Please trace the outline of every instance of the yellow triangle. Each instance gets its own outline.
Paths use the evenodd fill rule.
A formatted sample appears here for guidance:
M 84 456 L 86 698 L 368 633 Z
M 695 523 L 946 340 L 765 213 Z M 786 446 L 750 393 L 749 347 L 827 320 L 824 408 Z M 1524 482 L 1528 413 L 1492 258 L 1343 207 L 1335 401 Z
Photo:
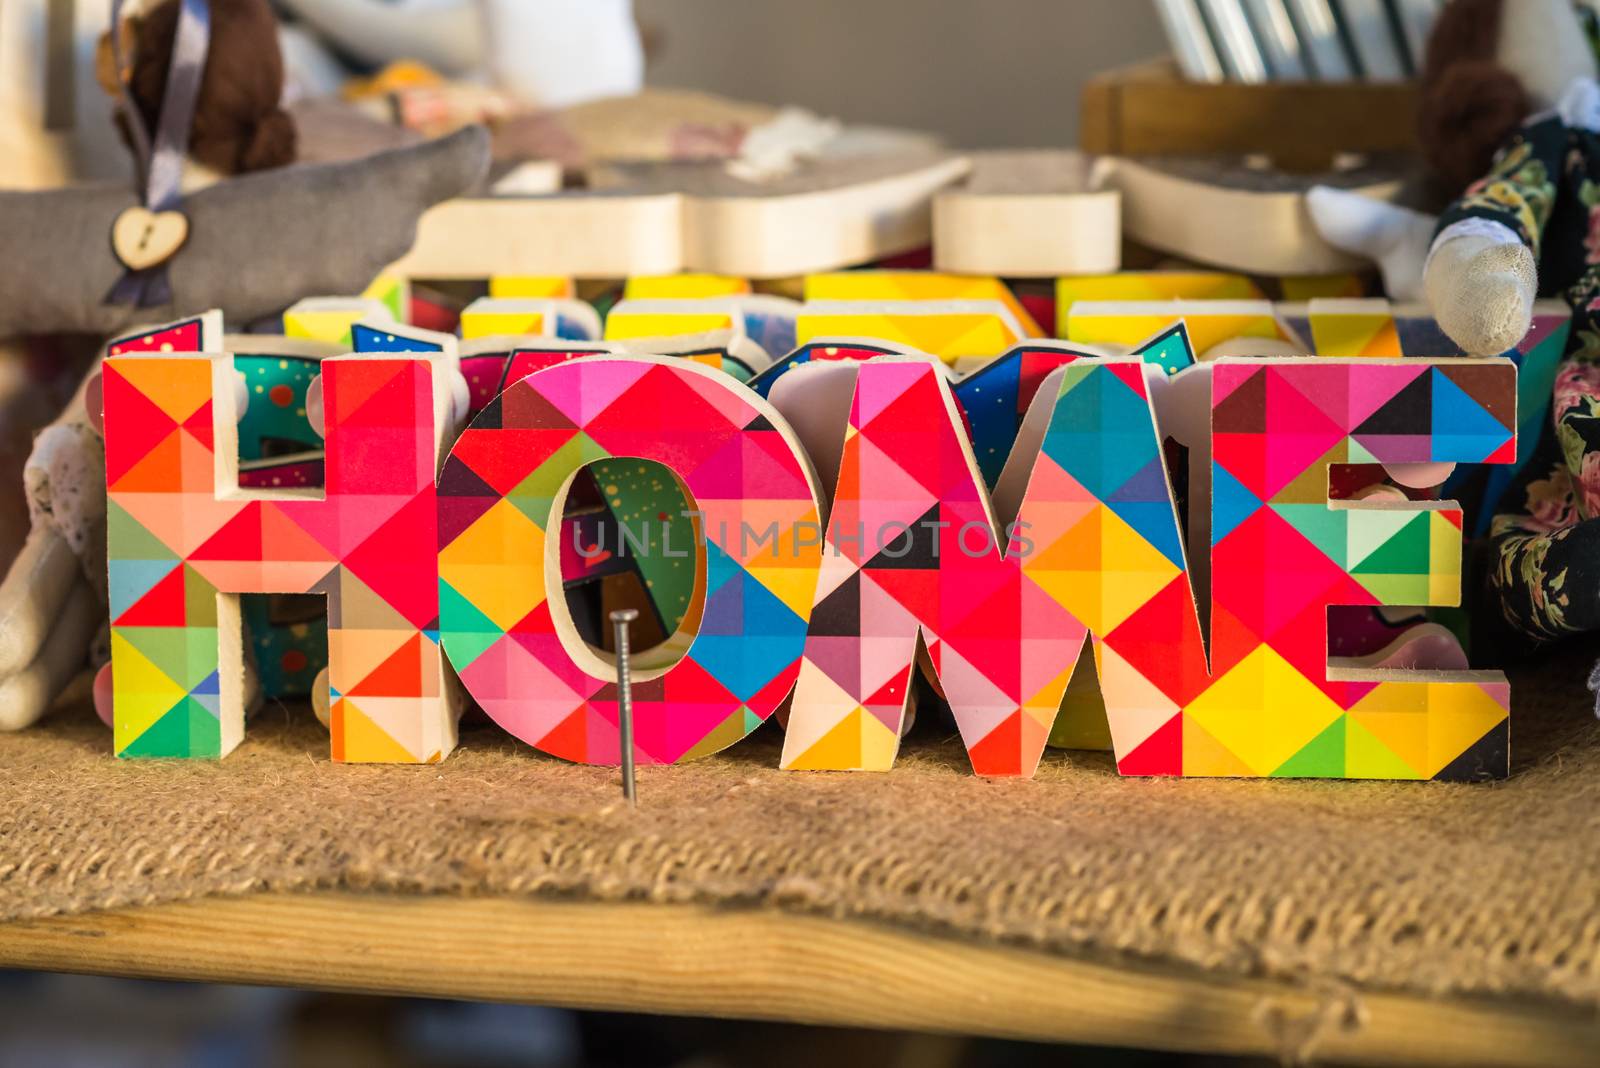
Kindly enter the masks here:
M 792 770 L 863 770 L 886 771 L 892 766 L 899 742 L 898 736 L 863 708 L 858 706 L 802 753 L 782 766 Z
M 1268 775 L 1317 736 L 1342 714 L 1342 708 L 1267 645 L 1262 644 L 1191 703 L 1186 710 L 1185 723 L 1192 718 L 1259 775 Z
M 1102 592 L 1100 619 L 1094 633 L 1108 634 L 1169 584 L 1181 570 L 1107 506 L 1101 509 L 1100 579 Z
M 1255 777 L 1257 773 L 1189 716 L 1185 715 L 1182 722 L 1183 736 L 1183 772 L 1184 776 Z
M 463 341 L 499 335 L 528 335 L 539 336 L 545 334 L 544 314 L 534 311 L 465 311 L 461 316 L 459 325 Z
M 342 698 L 336 704 L 343 726 L 343 763 L 415 763 L 418 759 L 363 713 L 347 698 Z
M 1430 779 L 1507 717 L 1508 713 L 1488 688 L 1472 683 L 1463 682 L 1454 684 L 1436 683 L 1426 684 L 1428 696 L 1428 758 L 1424 773 Z M 1506 685 L 1502 677 L 1500 687 L 1503 693 Z
M 750 575 L 802 619 L 808 619 L 812 608 L 818 574 L 815 569 L 792 567 L 752 567 L 747 569 Z
M 168 676 L 132 644 L 113 629 L 111 639 L 113 662 L 114 724 L 114 750 L 120 752 L 152 726 L 186 695 L 187 691 Z
M 1318 313 L 1311 316 L 1310 324 L 1315 350 L 1319 356 L 1334 358 L 1353 358 L 1377 356 L 1401 356 L 1393 316 L 1385 314 Z M 1384 351 L 1388 338 L 1394 338 L 1394 351 Z
M 117 373 L 173 420 L 180 423 L 188 419 L 212 396 L 214 371 L 212 359 L 192 356 L 168 358 L 141 356 L 112 357 L 107 361 Z
M 439 553 L 440 577 L 503 630 L 508 630 L 545 600 L 545 533 L 506 498 L 499 500 Z
M 788 770 L 855 770 L 860 768 L 862 751 L 860 721 L 867 714 L 864 709 L 858 706 L 824 734 L 805 751 L 783 765 Z
M 284 331 L 286 337 L 310 339 L 335 344 L 349 344 L 351 326 L 361 319 L 366 311 L 365 307 L 358 309 L 343 308 L 331 311 L 299 311 L 284 315 Z

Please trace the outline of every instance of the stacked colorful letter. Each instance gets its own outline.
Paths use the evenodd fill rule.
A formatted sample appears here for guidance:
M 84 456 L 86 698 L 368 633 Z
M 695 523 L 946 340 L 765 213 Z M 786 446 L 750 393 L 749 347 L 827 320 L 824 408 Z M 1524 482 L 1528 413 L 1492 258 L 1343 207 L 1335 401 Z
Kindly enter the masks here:
M 1328 605 L 1447 605 L 1459 601 L 1462 542 L 1460 510 L 1444 502 L 1329 503 L 1328 466 L 1342 463 L 1509 462 L 1514 455 L 1515 369 L 1506 361 L 1341 360 L 1222 360 L 1213 368 L 1214 478 L 1209 660 L 1141 364 L 1125 360 L 1076 362 L 1062 369 L 1050 424 L 1014 528 L 997 535 L 942 378 L 928 364 L 884 359 L 861 365 L 817 597 L 786 739 L 784 767 L 885 770 L 894 758 L 919 633 L 942 680 L 975 770 L 986 775 L 1032 774 L 1086 633 L 1093 635 L 1118 767 L 1125 774 L 1471 779 L 1506 774 L 1509 688 L 1500 674 L 1382 673 L 1328 663 Z

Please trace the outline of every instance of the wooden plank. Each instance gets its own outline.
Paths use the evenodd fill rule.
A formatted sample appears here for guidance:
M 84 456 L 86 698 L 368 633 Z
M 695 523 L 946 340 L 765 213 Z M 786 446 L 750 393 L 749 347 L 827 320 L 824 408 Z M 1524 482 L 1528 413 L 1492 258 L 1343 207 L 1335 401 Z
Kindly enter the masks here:
M 171 979 L 287 985 L 328 990 L 515 1001 L 583 1008 L 750 1018 L 1238 1054 L 1315 1053 L 1319 1061 L 1444 1065 L 1577 1065 L 1591 1063 L 1600 1039 L 1600 1021 L 1576 1011 L 1465 999 L 1436 1001 L 1388 993 L 1320 994 L 1265 982 L 1231 981 L 1130 965 L 1115 966 L 1011 948 L 958 941 L 876 925 L 756 910 L 721 910 L 695 906 L 315 893 L 218 898 L 0 925 L 0 966 Z
M 1334 152 L 1415 152 L 1417 89 L 1413 82 L 1278 83 L 1261 85 L 1186 82 L 1168 60 L 1119 69 L 1091 79 L 1082 94 L 1081 132 L 1086 151 L 1132 155 L 1267 154 L 1288 170 L 1326 169 Z

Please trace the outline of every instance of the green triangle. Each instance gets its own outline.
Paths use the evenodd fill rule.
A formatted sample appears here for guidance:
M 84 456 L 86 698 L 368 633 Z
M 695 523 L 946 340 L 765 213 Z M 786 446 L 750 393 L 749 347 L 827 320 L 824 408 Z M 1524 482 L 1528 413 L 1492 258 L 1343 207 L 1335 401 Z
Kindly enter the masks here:
M 1379 462 L 1375 456 L 1354 438 L 1348 438 L 1348 456 L 1346 462 L 1353 464 L 1375 464 Z
M 214 628 L 218 625 L 217 589 L 190 566 L 184 566 L 185 600 L 185 620 L 188 626 Z
M 504 632 L 475 606 L 445 581 L 440 580 L 440 612 L 441 638 L 451 664 L 458 672 L 463 671 L 485 651 L 503 636 Z
M 1345 775 L 1350 778 L 1389 779 L 1420 779 L 1421 775 L 1385 745 L 1369 730 L 1349 715 L 1342 717 L 1346 722 L 1346 748 L 1347 754 Z
M 1365 589 L 1375 597 L 1380 604 L 1393 605 L 1428 605 L 1431 596 L 1429 576 L 1406 574 L 1364 574 L 1352 572 L 1352 576 Z
M 548 529 L 555 495 L 573 474 L 588 463 L 611 458 L 611 454 L 586 434 L 579 432 L 572 436 L 507 494 L 506 499 L 543 529 Z
M 1345 774 L 1345 721 L 1349 716 L 1342 715 L 1326 729 L 1271 773 L 1273 777 L 1342 778 Z
M 131 644 L 174 682 L 186 690 L 192 690 L 218 669 L 218 630 L 214 627 L 117 627 L 117 634 Z
M 107 500 L 107 541 L 109 558 L 119 560 L 177 560 L 178 556 L 113 500 Z
M 1349 511 L 1340 509 L 1332 509 L 1324 504 L 1273 504 L 1270 508 L 1340 567 L 1345 567 Z
M 124 758 L 215 758 L 220 756 L 220 723 L 205 708 L 192 698 L 185 697 L 151 726 L 117 754 Z
M 1352 574 L 1426 575 L 1429 569 L 1430 551 L 1430 524 L 1428 512 L 1418 514 L 1351 569 Z

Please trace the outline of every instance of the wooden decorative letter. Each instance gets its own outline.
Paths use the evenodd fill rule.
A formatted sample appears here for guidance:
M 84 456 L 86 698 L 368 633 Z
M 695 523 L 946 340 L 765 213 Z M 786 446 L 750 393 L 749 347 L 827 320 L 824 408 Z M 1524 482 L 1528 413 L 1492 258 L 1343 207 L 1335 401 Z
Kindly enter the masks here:
M 973 551 L 994 527 L 944 382 L 927 363 L 888 358 L 860 365 L 823 568 L 785 747 L 784 767 L 887 769 L 895 756 L 909 670 L 919 632 L 939 673 L 977 773 L 995 775 L 1032 773 L 1085 632 L 1093 633 L 1118 767 L 1125 774 L 1472 779 L 1506 774 L 1509 687 L 1497 672 L 1422 673 L 1329 663 L 1326 614 L 1329 605 L 1449 605 L 1460 600 L 1461 511 L 1449 502 L 1329 502 L 1328 466 L 1343 463 L 1508 463 L 1514 456 L 1516 369 L 1504 360 L 1225 360 L 1214 364 L 1211 645 L 1209 663 L 1144 375 L 1155 372 L 1129 360 L 1078 360 L 1062 370 L 1044 443 L 1029 479 L 1006 557 Z M 906 538 L 882 545 L 881 530 L 909 524 Z
M 247 495 L 238 491 L 235 398 L 231 360 L 224 355 L 110 357 L 104 371 L 116 752 L 125 757 L 221 757 L 238 745 L 243 733 L 243 657 L 238 594 L 323 592 L 329 596 L 332 754 L 337 761 L 435 762 L 454 748 L 455 726 L 443 696 L 437 617 L 435 469 L 451 399 L 444 358 L 336 357 L 322 363 L 327 430 L 325 500 L 300 491 Z
M 490 716 L 514 735 L 549 753 L 582 763 L 613 764 L 619 760 L 615 666 L 581 641 L 555 592 L 561 590 L 559 520 L 568 488 L 579 470 L 592 461 L 652 460 L 671 468 L 685 484 L 702 533 L 699 544 L 665 544 L 670 516 L 646 525 L 628 551 L 670 555 L 702 575 L 703 611 L 692 611 L 663 651 L 683 658 L 663 671 L 636 657 L 633 694 L 639 762 L 670 763 L 718 751 L 743 737 L 773 712 L 792 688 L 805 640 L 820 552 L 819 507 L 809 463 L 775 409 L 722 374 L 689 362 L 662 358 L 597 356 L 554 365 L 513 383 L 478 416 L 453 447 L 439 480 L 441 628 L 444 647 L 468 689 Z

